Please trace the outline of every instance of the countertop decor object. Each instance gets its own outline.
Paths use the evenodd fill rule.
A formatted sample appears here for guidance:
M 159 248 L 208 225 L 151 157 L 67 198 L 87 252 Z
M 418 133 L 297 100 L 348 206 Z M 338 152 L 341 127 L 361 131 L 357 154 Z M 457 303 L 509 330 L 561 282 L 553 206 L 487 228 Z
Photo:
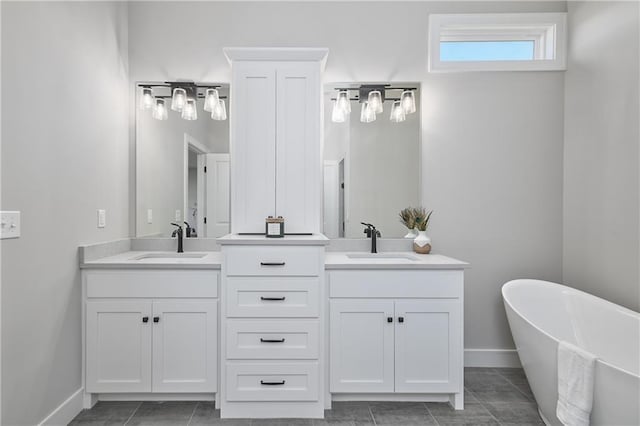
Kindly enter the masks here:
M 265 228 L 265 236 L 269 238 L 284 238 L 284 218 L 281 216 L 274 217 L 269 215 L 266 219 Z
M 415 227 L 415 222 L 414 209 L 408 207 L 400 211 L 399 215 L 401 223 L 407 227 L 409 231 L 404 237 L 405 238 L 415 239 L 419 235 Z
M 431 239 L 426 233 L 433 210 L 428 212 L 424 207 L 414 208 L 413 213 L 416 228 L 418 231 L 418 236 L 414 239 L 413 248 L 416 253 L 423 254 L 429 254 L 431 250 Z

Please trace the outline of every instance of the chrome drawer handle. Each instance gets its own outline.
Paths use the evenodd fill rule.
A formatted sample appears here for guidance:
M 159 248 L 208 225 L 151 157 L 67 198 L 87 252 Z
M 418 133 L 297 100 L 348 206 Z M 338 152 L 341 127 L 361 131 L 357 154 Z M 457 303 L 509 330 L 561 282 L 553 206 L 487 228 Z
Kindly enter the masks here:
M 285 262 L 260 262 L 260 265 L 263 266 L 285 266 Z
M 261 296 L 260 300 L 261 299 L 263 301 L 283 301 L 287 298 L 285 296 L 281 297 L 267 297 Z
M 277 339 L 268 339 L 260 338 L 260 341 L 264 343 L 283 343 L 285 342 L 285 338 Z
M 272 382 L 261 380 L 260 383 L 262 385 L 275 386 L 279 385 L 283 385 L 285 384 L 285 380 L 284 380 L 277 382 Z

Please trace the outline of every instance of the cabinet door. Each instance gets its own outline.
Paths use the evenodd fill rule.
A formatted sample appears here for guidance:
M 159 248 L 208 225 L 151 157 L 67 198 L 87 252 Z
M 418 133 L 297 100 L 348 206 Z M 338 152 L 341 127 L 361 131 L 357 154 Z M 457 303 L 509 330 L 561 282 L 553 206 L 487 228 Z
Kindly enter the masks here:
M 394 361 L 393 322 L 388 322 L 388 318 L 393 318 L 393 300 L 331 300 L 330 305 L 330 392 L 393 392 L 394 388 L 393 378 L 394 372 Z
M 456 299 L 433 299 L 431 300 L 405 301 L 396 301 L 395 306 L 396 319 L 395 326 L 395 392 L 458 392 L 462 390 L 462 329 L 460 301 Z
M 216 392 L 217 385 L 217 301 L 166 300 L 168 301 L 153 301 L 153 392 Z
M 151 392 L 151 303 L 147 301 L 87 301 L 86 306 L 86 391 L 91 393 L 108 392 Z
M 321 232 L 320 223 L 322 204 L 322 158 L 320 137 L 321 133 L 321 87 L 319 62 L 279 63 L 277 71 L 276 172 L 276 214 L 285 217 L 285 232 L 301 233 L 306 232 Z
M 233 63 L 232 97 L 230 118 L 231 128 L 231 220 L 232 232 L 265 232 L 265 218 L 270 215 L 275 215 L 275 170 L 276 76 L 275 65 L 270 62 L 240 62 Z

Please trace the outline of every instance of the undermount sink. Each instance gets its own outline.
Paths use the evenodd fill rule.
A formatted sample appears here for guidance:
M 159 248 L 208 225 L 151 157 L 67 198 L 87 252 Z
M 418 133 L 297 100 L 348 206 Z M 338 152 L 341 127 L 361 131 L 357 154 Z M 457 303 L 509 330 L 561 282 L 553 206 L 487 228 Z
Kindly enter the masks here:
M 208 254 L 204 253 L 168 253 L 164 252 L 162 253 L 149 253 L 131 258 L 131 260 L 168 260 L 191 259 L 197 259 L 205 257 Z
M 411 254 L 399 253 L 351 253 L 346 256 L 351 259 L 364 260 L 370 260 L 393 261 L 415 261 L 419 260 L 417 257 Z

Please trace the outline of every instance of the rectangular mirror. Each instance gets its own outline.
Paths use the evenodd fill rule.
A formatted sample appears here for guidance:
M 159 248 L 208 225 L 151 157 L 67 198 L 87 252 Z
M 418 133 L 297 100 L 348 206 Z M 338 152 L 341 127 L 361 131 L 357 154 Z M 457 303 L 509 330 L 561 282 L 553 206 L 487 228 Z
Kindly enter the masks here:
M 136 237 L 169 237 L 175 227 L 170 223 L 188 223 L 191 230 L 184 235 L 191 238 L 200 237 L 213 238 L 228 234 L 230 229 L 229 188 L 229 122 L 227 116 L 229 105 L 229 85 L 217 83 L 167 82 L 139 82 L 137 87 L 136 132 Z
M 365 238 L 362 222 L 373 223 L 385 238 L 403 238 L 408 230 L 400 223 L 398 214 L 404 207 L 420 205 L 420 175 L 421 142 L 420 125 L 420 86 L 416 83 L 333 83 L 324 86 L 324 234 L 330 238 Z

